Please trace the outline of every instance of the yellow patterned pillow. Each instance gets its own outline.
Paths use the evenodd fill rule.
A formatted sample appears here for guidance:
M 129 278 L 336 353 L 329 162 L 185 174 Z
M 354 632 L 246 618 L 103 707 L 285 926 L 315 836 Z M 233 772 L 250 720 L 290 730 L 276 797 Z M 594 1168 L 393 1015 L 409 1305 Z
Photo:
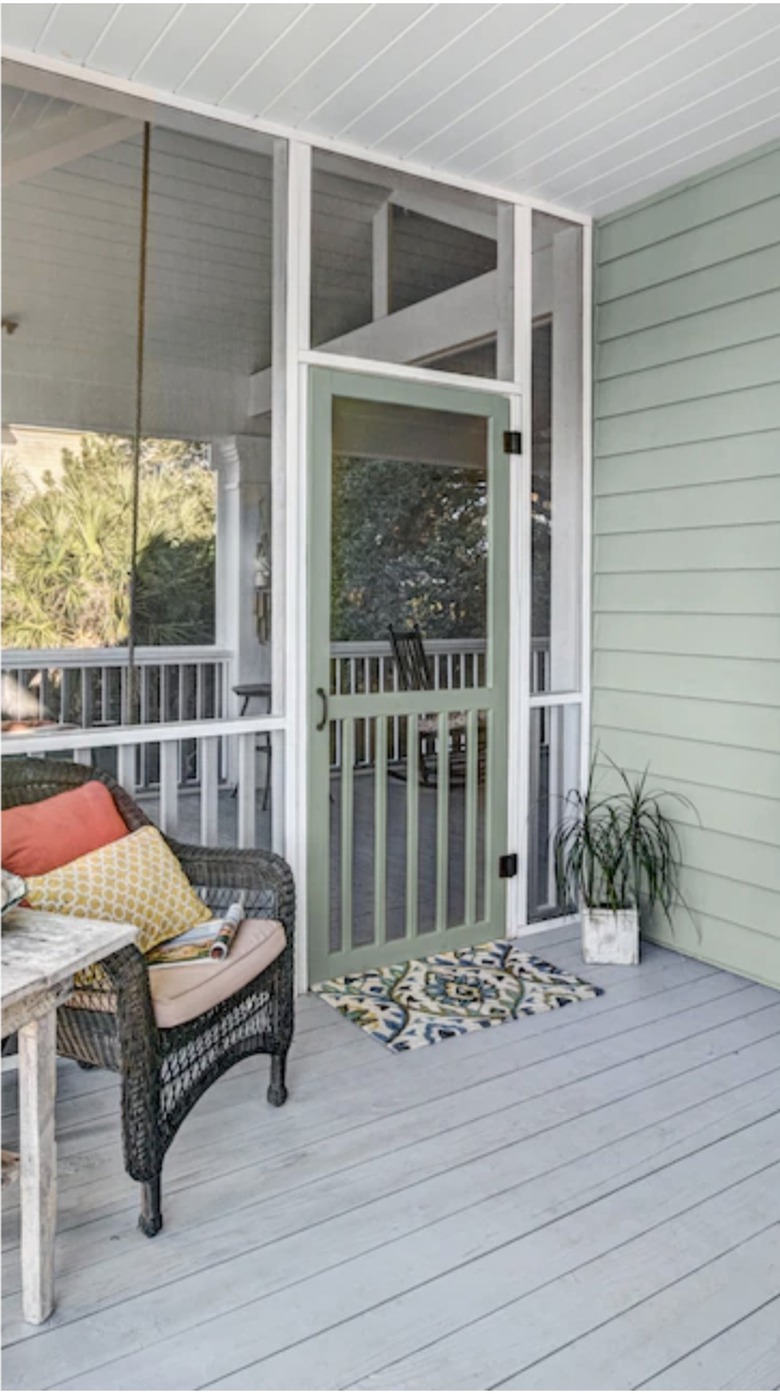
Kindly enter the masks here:
M 157 829 L 147 826 L 40 876 L 28 878 L 26 900 L 32 908 L 68 915 L 134 924 L 139 929 L 137 945 L 144 954 L 157 944 L 211 918 L 211 911 L 194 891 L 176 858 Z M 97 982 L 92 969 L 76 976 L 76 982 Z

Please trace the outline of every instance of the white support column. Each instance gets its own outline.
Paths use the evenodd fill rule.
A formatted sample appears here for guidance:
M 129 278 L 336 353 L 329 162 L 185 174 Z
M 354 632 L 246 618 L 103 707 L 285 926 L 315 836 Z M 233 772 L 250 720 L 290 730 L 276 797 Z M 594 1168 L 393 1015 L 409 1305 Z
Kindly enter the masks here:
M 522 332 L 518 320 L 519 300 L 515 293 L 517 263 L 515 250 L 517 209 L 509 204 L 500 208 L 497 215 L 497 267 L 498 275 L 496 299 L 497 331 L 497 362 L 496 375 L 499 380 L 517 381 L 516 374 L 519 366 L 516 360 L 516 345 Z
M 514 459 L 510 485 L 510 587 L 508 779 L 508 850 L 518 851 L 518 876 L 507 882 L 507 934 L 511 937 L 522 931 L 527 922 L 529 833 L 530 653 L 531 613 L 531 512 L 530 508 L 532 424 L 531 375 L 533 298 L 532 289 L 532 216 L 530 208 L 515 207 L 511 210 L 512 226 L 510 233 L 500 212 L 499 217 L 499 273 L 511 295 L 511 313 L 505 313 L 503 336 L 499 333 L 499 359 L 509 371 L 510 380 L 522 384 L 522 397 L 511 399 L 511 428 L 523 432 L 523 454 Z M 512 243 L 511 284 L 506 266 L 507 243 Z
M 582 229 L 583 317 L 582 328 L 583 379 L 582 402 L 582 432 L 583 446 L 582 493 L 582 586 L 581 609 L 581 666 L 580 679 L 582 694 L 580 714 L 580 788 L 587 787 L 590 765 L 591 675 L 592 535 L 592 444 L 593 440 L 592 399 L 593 343 L 592 331 L 593 313 L 593 233 L 592 226 L 588 225 Z
M 270 672 L 270 647 L 258 641 L 255 613 L 255 564 L 262 506 L 265 530 L 270 533 L 271 479 L 271 445 L 266 437 L 239 436 L 213 442 L 213 457 L 218 474 L 217 545 L 217 644 L 230 650 L 233 655 L 231 684 L 268 681 Z M 236 714 L 237 704 L 233 698 L 229 715 Z
M 272 411 L 275 566 L 272 624 L 274 635 L 274 709 L 284 710 L 287 720 L 284 754 L 284 851 L 296 877 L 297 897 L 296 982 L 302 992 L 308 985 L 307 901 L 308 785 L 308 709 L 309 687 L 307 628 L 308 560 L 308 481 L 306 369 L 300 366 L 300 354 L 308 350 L 310 341 L 311 155 L 308 145 L 292 141 L 278 144 L 275 152 L 274 305 Z
M 235 564 L 235 542 L 238 532 L 240 462 L 235 437 L 228 437 L 212 441 L 211 458 L 217 477 L 216 570 L 216 606 L 215 641 L 217 646 L 227 649 L 231 653 L 229 684 L 238 681 L 236 674 L 236 657 L 238 650 L 238 627 L 237 582 Z M 230 697 L 224 713 L 225 717 L 235 715 L 235 701 Z
M 551 503 L 550 684 L 553 692 L 572 692 L 581 689 L 581 650 L 583 569 L 582 554 L 583 487 L 583 288 L 582 229 L 570 227 L 554 234 L 552 245 L 552 413 L 551 436 Z M 580 752 L 573 740 L 568 707 L 550 711 L 549 730 L 549 777 L 548 838 L 552 838 L 560 816 L 560 798 L 580 782 Z M 554 905 L 556 894 L 553 864 L 549 866 L 548 901 Z
M 583 327 L 582 280 L 582 232 L 578 226 L 554 234 L 552 256 L 553 302 L 552 339 L 552 417 L 551 484 L 552 516 L 551 547 L 551 687 L 553 691 L 579 690 L 582 567 L 581 554 L 583 437 L 582 388 Z

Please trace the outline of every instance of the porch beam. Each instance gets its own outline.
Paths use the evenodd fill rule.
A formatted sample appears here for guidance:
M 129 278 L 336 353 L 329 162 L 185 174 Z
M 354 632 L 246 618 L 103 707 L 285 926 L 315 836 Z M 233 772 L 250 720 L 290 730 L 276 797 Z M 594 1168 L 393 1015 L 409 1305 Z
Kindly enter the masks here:
M 419 215 L 495 241 L 497 237 L 496 212 L 484 211 L 463 205 L 455 201 L 417 189 L 406 188 L 402 183 L 398 183 L 388 198 L 388 203 Z
M 372 360 L 408 363 L 419 362 L 456 349 L 464 343 L 486 338 L 496 333 L 498 314 L 497 308 L 498 274 L 494 270 L 362 327 L 319 346 L 319 351 Z M 271 369 L 264 369 L 250 377 L 248 415 L 253 416 L 264 414 L 271 408 Z
M 495 213 L 485 206 L 487 200 L 481 199 L 483 208 L 474 208 L 475 194 L 470 191 L 463 191 L 454 184 L 440 184 L 436 190 L 422 187 L 419 176 L 396 171 L 392 189 L 381 200 L 435 220 L 495 240 L 497 235 Z M 348 195 L 353 191 L 356 175 L 354 158 L 329 151 L 328 175 L 334 186 L 339 178 L 345 179 L 344 192 Z M 364 166 L 361 174 L 357 176 L 366 186 L 376 189 L 388 171 L 380 165 L 376 170 L 376 180 L 372 177 L 374 170 Z
M 85 108 L 76 110 L 10 141 L 5 145 L 2 173 L 2 185 L 8 187 L 30 179 L 129 138 L 141 130 L 141 122 Z

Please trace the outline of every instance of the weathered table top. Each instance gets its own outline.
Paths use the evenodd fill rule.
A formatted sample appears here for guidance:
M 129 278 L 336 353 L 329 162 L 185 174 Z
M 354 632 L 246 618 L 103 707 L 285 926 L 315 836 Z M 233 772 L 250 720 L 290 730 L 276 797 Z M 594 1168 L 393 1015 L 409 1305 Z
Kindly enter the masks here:
M 2 1007 L 4 1011 L 27 998 L 48 990 L 69 979 L 80 970 L 136 940 L 137 928 L 129 924 L 67 916 L 16 907 L 3 918 L 0 960 L 2 967 Z

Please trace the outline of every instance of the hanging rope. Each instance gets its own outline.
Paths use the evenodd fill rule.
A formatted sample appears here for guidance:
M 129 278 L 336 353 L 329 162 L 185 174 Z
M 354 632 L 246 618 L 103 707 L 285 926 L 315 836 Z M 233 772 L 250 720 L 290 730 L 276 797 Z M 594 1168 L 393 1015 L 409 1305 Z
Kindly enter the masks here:
M 133 440 L 131 549 L 129 579 L 128 673 L 125 688 L 125 708 L 122 724 L 129 725 L 134 723 L 136 706 L 134 698 L 136 687 L 135 657 L 137 614 L 137 576 L 141 456 L 143 412 L 144 354 L 148 233 L 149 183 L 150 170 L 151 123 L 145 122 L 143 136 L 143 148 L 137 322 L 135 403 L 135 418 Z

